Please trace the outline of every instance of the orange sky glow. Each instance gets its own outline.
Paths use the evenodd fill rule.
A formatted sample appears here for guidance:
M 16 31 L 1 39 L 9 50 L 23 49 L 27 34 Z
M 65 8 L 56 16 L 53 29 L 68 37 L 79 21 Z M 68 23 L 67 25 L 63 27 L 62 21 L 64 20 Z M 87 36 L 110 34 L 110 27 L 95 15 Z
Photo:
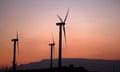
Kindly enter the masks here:
M 16 29 L 18 30 L 19 34 L 19 56 L 17 52 L 17 64 L 23 64 L 38 61 L 45 59 L 49 59 L 50 52 L 50 48 L 48 45 L 51 40 L 51 33 L 53 33 L 55 42 L 56 43 L 55 48 L 54 58 L 58 58 L 58 35 L 59 29 L 57 25 L 56 27 L 56 22 L 58 22 L 57 16 L 55 15 L 59 14 L 63 19 L 68 8 L 70 8 L 70 11 L 66 25 L 67 39 L 67 48 L 65 48 L 65 42 L 63 37 L 63 58 L 82 58 L 99 59 L 116 60 L 120 60 L 120 1 L 118 0 L 66 0 L 0 0 L 0 52 L 0 66 L 11 66 L 12 64 L 13 48 L 13 44 L 10 40 L 15 37 L 16 33 Z

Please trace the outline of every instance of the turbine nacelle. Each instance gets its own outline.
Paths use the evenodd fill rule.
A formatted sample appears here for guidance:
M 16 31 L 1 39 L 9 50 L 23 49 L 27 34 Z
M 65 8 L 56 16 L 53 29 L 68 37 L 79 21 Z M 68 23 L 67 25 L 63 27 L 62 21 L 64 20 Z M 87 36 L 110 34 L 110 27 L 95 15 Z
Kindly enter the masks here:
M 49 43 L 49 46 L 54 46 L 56 44 L 54 43 Z
M 56 23 L 56 25 L 65 25 L 65 23 L 63 22 L 60 22 Z
M 19 39 L 13 39 L 10 41 L 19 41 Z

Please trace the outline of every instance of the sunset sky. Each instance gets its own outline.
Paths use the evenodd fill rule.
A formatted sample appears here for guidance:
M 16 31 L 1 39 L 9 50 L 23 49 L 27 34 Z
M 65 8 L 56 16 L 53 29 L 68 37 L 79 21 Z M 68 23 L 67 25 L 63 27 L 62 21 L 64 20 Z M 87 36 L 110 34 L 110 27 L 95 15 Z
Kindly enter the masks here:
M 51 33 L 53 33 L 55 42 L 56 43 L 55 48 L 54 58 L 58 58 L 58 35 L 59 29 L 57 25 L 56 27 L 56 22 L 60 22 L 56 15 L 60 15 L 63 19 L 65 15 L 68 8 L 70 8 L 70 12 L 66 23 L 67 41 L 67 48 L 65 48 L 64 37 L 63 40 L 63 58 L 82 58 L 99 59 L 116 60 L 120 60 L 120 0 L 0 0 L 0 66 L 6 66 L 4 65 L 10 66 L 12 65 L 13 55 L 13 42 L 11 42 L 11 39 L 15 38 L 16 34 L 16 29 L 19 33 L 19 56 L 17 52 L 17 64 L 23 64 L 38 61 L 45 59 L 49 59 L 50 52 L 50 48 L 48 45 L 51 40 Z

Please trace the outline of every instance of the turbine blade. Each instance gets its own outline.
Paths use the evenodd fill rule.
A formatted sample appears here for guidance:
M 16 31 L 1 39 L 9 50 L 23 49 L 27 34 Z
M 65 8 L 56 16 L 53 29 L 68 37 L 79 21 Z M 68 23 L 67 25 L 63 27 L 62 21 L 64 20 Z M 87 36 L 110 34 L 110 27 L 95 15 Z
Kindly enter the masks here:
M 55 44 L 53 47 L 53 56 L 55 56 Z
M 63 22 L 62 18 L 58 15 L 57 16 L 61 22 Z
M 54 37 L 52 32 L 52 40 L 54 44 Z
M 19 42 L 18 33 L 17 31 L 16 36 L 17 41 L 17 45 L 18 57 L 19 55 L 19 44 L 18 40 Z
M 17 45 L 18 57 L 19 55 L 19 42 L 17 40 Z
M 16 29 L 16 39 L 18 39 L 18 31 Z
M 52 48 L 53 52 L 52 50 L 53 53 L 52 53 L 54 57 L 55 53 L 55 43 L 53 33 L 51 33 L 52 35 L 52 45 L 53 43 Z
M 63 25 L 64 36 L 65 40 L 65 46 L 67 44 L 66 37 L 65 25 Z
M 68 9 L 64 20 L 64 24 L 66 22 L 69 12 L 69 7 Z

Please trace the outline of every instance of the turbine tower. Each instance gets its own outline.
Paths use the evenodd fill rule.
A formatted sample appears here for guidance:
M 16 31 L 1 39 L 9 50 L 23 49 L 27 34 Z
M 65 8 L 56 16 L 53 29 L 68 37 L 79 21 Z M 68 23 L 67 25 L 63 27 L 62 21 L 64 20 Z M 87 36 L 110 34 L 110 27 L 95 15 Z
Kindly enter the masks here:
M 18 37 L 18 33 L 17 32 L 16 36 L 17 37 L 11 40 L 14 44 L 13 55 L 13 72 L 17 71 L 16 70 L 16 46 L 19 50 L 18 44 L 19 45 L 18 41 L 19 41 Z
M 53 66 L 53 49 L 55 45 L 54 39 L 52 35 L 52 41 L 54 42 L 49 43 L 50 49 L 51 47 L 50 54 L 50 67 L 52 70 Z
M 69 11 L 69 10 L 68 8 L 64 21 L 62 19 L 58 14 L 57 17 L 59 18 L 60 22 L 56 23 L 57 26 L 59 26 L 59 50 L 58 59 L 59 57 L 58 62 L 58 67 L 61 68 L 62 64 L 62 28 L 63 28 L 65 40 L 65 44 L 66 42 L 66 34 L 65 27 L 65 23 L 67 19 Z

